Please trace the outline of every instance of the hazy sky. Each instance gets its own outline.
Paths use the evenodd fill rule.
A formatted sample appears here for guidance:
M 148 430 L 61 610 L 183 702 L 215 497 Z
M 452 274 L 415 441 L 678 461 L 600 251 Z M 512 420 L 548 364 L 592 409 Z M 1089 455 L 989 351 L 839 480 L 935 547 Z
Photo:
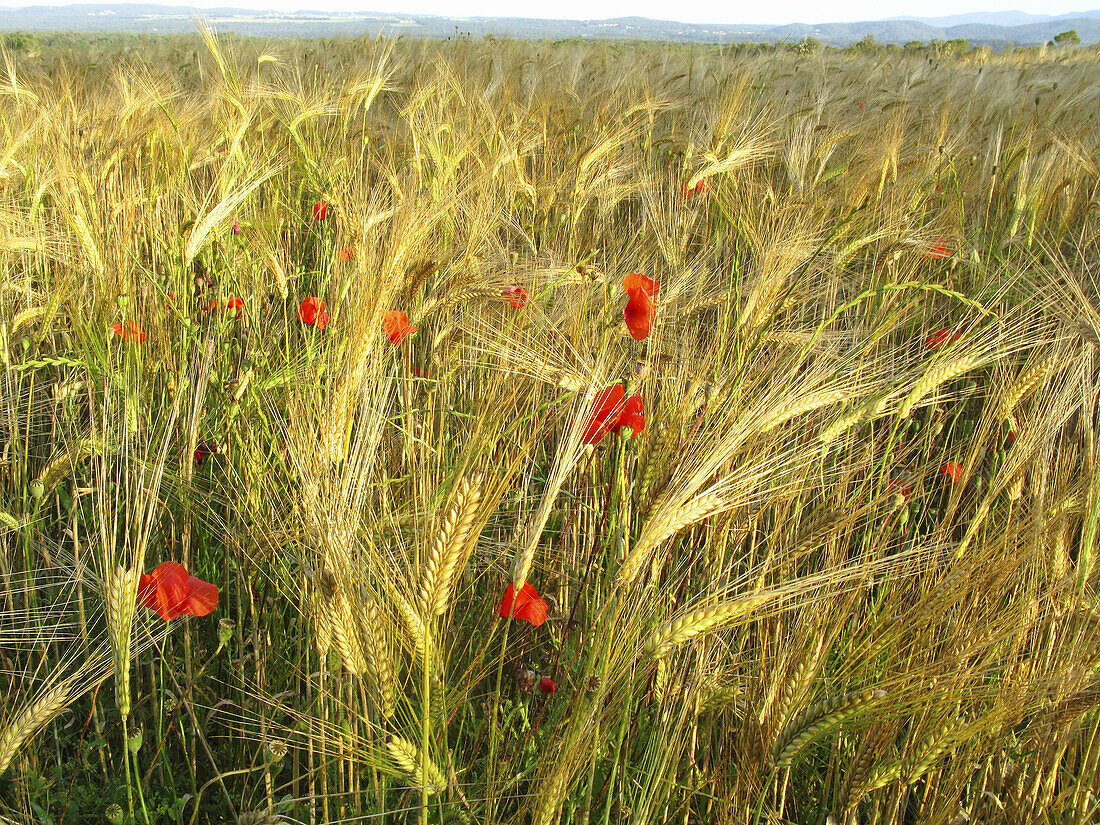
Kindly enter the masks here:
M 833 0 L 772 0 L 768 2 L 745 3 L 654 0 L 557 0 L 551 3 L 518 3 L 505 0 L 193 0 L 159 0 L 160 4 L 209 8 L 214 6 L 287 10 L 302 9 L 399 12 L 461 16 L 494 16 L 575 19 L 598 19 L 626 16 L 636 16 L 689 22 L 738 23 L 767 23 L 852 21 L 881 19 L 903 15 L 932 17 L 976 11 L 1017 10 L 1038 14 L 1058 14 L 1097 7 L 1100 0 L 977 0 L 971 5 L 954 0 Z M 1 6 L 16 7 L 32 5 L 67 5 L 78 0 L 0 0 Z M 153 2 L 157 0 L 129 0 L 133 2 Z M 101 2 L 118 2 L 122 0 L 97 0 Z

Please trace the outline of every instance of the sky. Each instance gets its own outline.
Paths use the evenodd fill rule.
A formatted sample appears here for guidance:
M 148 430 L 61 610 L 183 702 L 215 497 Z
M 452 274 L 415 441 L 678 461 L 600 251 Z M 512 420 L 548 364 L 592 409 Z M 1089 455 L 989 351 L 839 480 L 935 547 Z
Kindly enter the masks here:
M 686 0 L 679 2 L 664 0 L 556 0 L 546 3 L 518 3 L 508 0 L 189 0 L 128 0 L 199 8 L 222 7 L 257 8 L 287 11 L 306 9 L 341 11 L 370 11 L 444 15 L 450 17 L 473 16 L 520 17 L 559 19 L 600 19 L 629 16 L 697 23 L 748 23 L 781 24 L 795 22 L 815 23 L 874 20 L 900 16 L 934 17 L 978 11 L 998 11 L 1015 10 L 1036 14 L 1056 15 L 1100 6 L 1100 0 L 980 0 L 971 5 L 954 0 L 841 0 L 772 0 L 762 3 L 732 3 L 727 0 Z M 32 5 L 68 5 L 82 0 L 0 0 L 0 6 L 17 7 Z M 126 0 L 93 0 L 106 3 L 121 2 Z

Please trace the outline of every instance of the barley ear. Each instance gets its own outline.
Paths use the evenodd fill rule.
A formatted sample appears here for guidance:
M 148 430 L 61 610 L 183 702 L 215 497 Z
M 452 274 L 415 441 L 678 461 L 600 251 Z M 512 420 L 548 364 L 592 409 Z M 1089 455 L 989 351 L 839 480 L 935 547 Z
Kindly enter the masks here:
M 137 569 L 126 570 L 117 565 L 107 587 L 106 610 L 113 652 L 116 684 L 116 704 L 123 719 L 128 718 L 131 707 L 131 698 L 129 680 L 131 652 L 131 639 L 133 620 L 136 609 L 138 586 L 141 572 Z
M 417 604 L 422 616 L 437 616 L 445 612 L 450 599 L 454 578 L 460 563 L 465 557 L 468 537 L 480 500 L 480 477 L 462 479 L 455 502 L 436 538 L 422 575 L 417 597 Z
M 447 781 L 441 770 L 430 760 L 424 760 L 423 764 L 415 746 L 407 740 L 395 735 L 387 741 L 387 750 L 391 759 L 400 770 L 407 775 L 411 782 L 418 782 L 422 774 L 421 768 L 422 764 L 426 767 L 427 778 L 430 784 L 422 789 L 426 796 L 434 795 L 447 787 Z
M 39 699 L 25 707 L 4 729 L 0 730 L 0 774 L 4 773 L 23 745 L 43 727 L 58 715 L 71 701 L 70 684 L 64 683 L 44 692 Z
M 667 623 L 651 636 L 644 649 L 644 655 L 653 658 L 659 658 L 665 655 L 675 647 L 701 634 L 735 622 L 759 606 L 775 598 L 777 593 L 763 593 L 737 600 L 695 610 Z
M 810 743 L 855 714 L 887 694 L 883 690 L 867 690 L 857 693 L 847 694 L 832 700 L 823 700 L 807 708 L 796 716 L 781 732 L 773 748 L 773 763 L 780 767 L 790 767 L 795 756 Z
M 667 499 L 661 501 L 654 509 L 654 515 L 647 523 L 637 542 L 624 560 L 617 575 L 615 585 L 620 586 L 630 585 L 634 582 L 652 550 L 664 541 L 682 530 L 699 522 L 723 509 L 726 505 L 725 499 L 716 494 L 703 494 L 683 505 L 674 504 Z

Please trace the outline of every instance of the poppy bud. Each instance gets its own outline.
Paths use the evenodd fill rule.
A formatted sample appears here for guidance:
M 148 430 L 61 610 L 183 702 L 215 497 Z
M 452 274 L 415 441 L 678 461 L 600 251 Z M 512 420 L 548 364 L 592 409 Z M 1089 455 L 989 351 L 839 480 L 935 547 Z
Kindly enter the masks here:
M 132 727 L 127 731 L 126 740 L 126 746 L 131 754 L 137 754 L 140 750 L 143 743 L 143 735 L 140 727 Z
M 523 693 L 531 693 L 533 687 L 535 682 L 536 674 L 532 671 L 528 669 L 520 669 L 517 674 L 517 682 L 520 688 Z
M 231 619 L 223 618 L 219 620 L 217 633 L 219 646 L 223 646 L 229 643 L 232 637 L 235 624 Z
M 285 742 L 281 740 L 271 740 L 266 743 L 265 748 L 270 762 L 275 763 L 281 762 L 286 755 L 287 751 L 287 746 Z

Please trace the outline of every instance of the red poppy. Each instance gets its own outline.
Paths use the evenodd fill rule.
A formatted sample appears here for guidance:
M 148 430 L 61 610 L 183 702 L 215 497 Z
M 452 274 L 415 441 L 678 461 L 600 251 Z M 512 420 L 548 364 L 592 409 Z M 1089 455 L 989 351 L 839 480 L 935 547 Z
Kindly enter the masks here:
M 545 622 L 548 611 L 548 604 L 543 598 L 539 597 L 534 587 L 529 582 L 524 584 L 519 593 L 518 597 L 514 597 L 514 585 L 510 583 L 506 589 L 499 608 L 499 617 L 521 619 L 539 627 Z
M 239 319 L 243 317 L 244 311 L 244 306 L 243 299 L 237 296 L 232 296 L 227 299 L 225 307 L 227 311 L 235 311 L 235 318 Z
M 177 562 L 166 561 L 156 567 L 151 574 L 144 574 L 139 578 L 138 603 L 155 611 L 166 622 L 183 615 L 205 616 L 217 608 L 219 596 L 217 587 L 188 574 L 185 568 Z
M 193 463 L 197 466 L 201 464 L 208 456 L 219 453 L 220 448 L 216 443 L 201 441 L 197 444 L 193 454 Z
M 326 311 L 326 302 L 322 299 L 310 296 L 304 299 L 301 303 L 298 313 L 298 318 L 301 323 L 308 325 L 314 326 L 318 329 L 323 330 L 330 320 L 330 318 Z
M 530 299 L 527 290 L 520 286 L 513 286 L 502 291 L 502 297 L 508 299 L 512 307 L 518 309 L 522 308 L 528 304 Z
M 322 221 L 326 219 L 328 213 L 329 205 L 325 201 L 313 203 L 312 210 L 313 219 L 317 221 Z
M 634 290 L 641 289 L 651 296 L 658 295 L 661 286 L 660 282 L 653 278 L 640 273 L 630 273 L 624 277 L 622 284 L 623 290 L 629 293 Z
M 145 342 L 146 334 L 136 322 L 132 321 L 128 321 L 125 325 L 121 322 L 115 322 L 110 328 L 112 332 L 120 337 L 125 341 L 130 341 Z
M 1016 434 L 1014 430 L 1009 430 L 1007 436 L 1009 443 L 1014 443 L 1016 439 Z
M 949 477 L 953 485 L 960 480 L 963 470 L 963 466 L 955 462 L 950 462 L 940 467 L 940 472 Z
M 860 111 L 864 111 L 864 104 L 865 103 L 861 102 L 858 104 L 859 106 Z
M 234 219 L 232 226 L 232 235 L 239 235 L 241 231 L 241 225 L 238 219 Z
M 655 312 L 655 305 L 651 297 L 659 292 L 660 283 L 654 279 L 639 273 L 631 273 L 624 277 L 623 287 L 630 298 L 623 312 L 629 334 L 636 340 L 643 340 L 649 335 Z
M 550 677 L 541 677 L 539 684 L 539 690 L 545 693 L 552 693 L 556 692 L 557 688 L 555 684 Z
M 687 199 L 693 195 L 698 195 L 706 192 L 708 188 L 706 180 L 699 180 L 692 188 L 685 184 L 680 187 L 680 194 Z
M 943 239 L 938 240 L 926 250 L 926 255 L 931 258 L 938 259 L 950 258 L 954 253 L 954 250 L 946 244 Z
M 418 327 L 409 325 L 407 316 L 404 313 L 397 310 L 390 310 L 386 314 L 383 320 L 383 327 L 386 334 L 394 345 L 398 345 L 408 336 L 418 331 Z
M 644 430 L 645 424 L 642 398 L 638 394 L 625 399 L 625 391 L 621 385 L 617 384 L 602 390 L 594 397 L 582 438 L 583 444 L 597 444 L 607 432 L 618 432 L 621 427 L 628 426 L 633 430 L 632 438 Z
M 354 251 L 354 246 L 350 245 L 341 249 L 338 254 L 338 259 L 342 262 L 350 262 L 354 257 L 355 249 Z
M 936 331 L 927 336 L 925 340 L 925 346 L 929 349 L 936 349 L 948 343 L 953 343 L 959 340 L 963 334 L 962 332 L 953 332 L 949 329 L 945 328 Z
M 422 379 L 426 378 L 426 370 L 418 367 L 412 367 L 411 370 L 411 374 L 418 379 Z

